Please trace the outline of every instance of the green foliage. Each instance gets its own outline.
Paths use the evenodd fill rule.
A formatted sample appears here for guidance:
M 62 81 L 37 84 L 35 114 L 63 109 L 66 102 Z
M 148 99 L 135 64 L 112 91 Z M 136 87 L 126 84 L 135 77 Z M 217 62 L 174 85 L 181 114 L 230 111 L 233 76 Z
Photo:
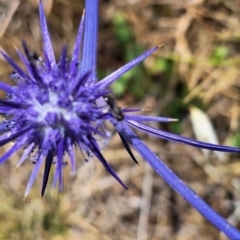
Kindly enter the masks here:
M 26 240 L 37 239 L 53 239 L 57 236 L 62 235 L 64 240 L 67 234 L 68 230 L 68 213 L 63 211 L 63 207 L 61 203 L 61 199 L 57 196 L 45 194 L 47 195 L 43 199 L 39 198 L 39 194 L 35 194 L 36 197 L 32 197 L 28 200 L 24 201 L 22 199 L 22 195 L 18 195 L 8 190 L 1 188 L 0 191 L 2 203 L 0 207 L 1 224 L 0 227 L 0 239 L 14 239 L 18 240 L 22 239 Z M 18 191 L 22 192 L 22 189 Z M 30 195 L 34 195 L 34 192 Z
M 240 133 L 238 133 L 234 134 L 232 137 L 231 135 L 230 141 L 230 145 L 236 147 L 240 147 Z
M 131 70 L 118 79 L 118 81 L 113 84 L 113 91 L 116 96 L 121 96 L 128 91 L 136 97 L 136 98 L 141 99 L 143 98 L 146 92 L 146 87 L 149 88 L 149 81 L 145 80 L 149 78 L 148 74 L 141 63 Z M 140 44 L 137 43 L 135 39 L 132 31 L 124 15 L 117 13 L 114 17 L 113 22 L 116 38 L 122 51 L 123 62 L 126 63 L 130 61 L 145 51 L 144 47 Z
M 171 68 L 172 70 L 172 61 L 169 60 L 165 58 L 157 58 L 150 67 L 149 70 L 151 73 L 152 74 L 158 74 L 160 72 L 166 72 L 170 70 Z
M 132 32 L 125 18 L 122 14 L 118 13 L 116 13 L 114 17 L 113 22 L 115 30 L 116 37 L 121 44 L 127 44 L 133 37 Z
M 160 57 L 156 58 L 152 57 L 151 62 L 146 68 L 143 64 L 139 64 L 130 71 L 125 74 L 113 84 L 113 89 L 115 96 L 122 96 L 128 92 L 129 92 L 137 99 L 143 99 L 146 97 L 146 93 L 148 92 L 153 95 L 160 99 L 168 95 L 172 89 L 171 82 L 173 75 L 176 62 L 172 58 Z M 136 42 L 133 32 L 131 29 L 129 24 L 123 14 L 117 13 L 113 20 L 113 24 L 117 40 L 121 49 L 124 63 L 131 61 L 132 59 L 146 51 L 143 46 Z M 183 98 L 186 93 L 186 87 L 182 88 L 176 90 L 176 96 L 171 103 L 171 108 L 164 110 L 164 114 L 168 116 L 182 116 L 181 112 L 186 112 L 186 107 L 183 103 Z M 179 121 L 175 123 L 171 123 L 169 126 L 173 132 L 177 133 L 181 133 L 181 125 Z
M 225 46 L 219 45 L 221 46 L 216 46 L 210 58 L 209 57 L 209 62 L 211 65 L 216 67 L 222 64 L 226 59 L 228 55 L 228 51 L 229 52 L 227 47 Z

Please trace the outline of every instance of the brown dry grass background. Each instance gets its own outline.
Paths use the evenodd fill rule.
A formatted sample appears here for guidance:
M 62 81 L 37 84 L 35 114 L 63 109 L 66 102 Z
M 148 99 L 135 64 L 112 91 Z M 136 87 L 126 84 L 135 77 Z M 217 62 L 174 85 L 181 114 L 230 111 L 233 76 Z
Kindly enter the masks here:
M 110 144 L 104 151 L 105 156 L 129 187 L 130 191 L 125 191 L 117 182 L 108 175 L 95 158 L 86 164 L 80 157 L 77 159 L 79 168 L 75 179 L 69 176 L 69 165 L 65 171 L 65 191 L 60 196 L 55 189 L 53 193 L 49 187 L 43 199 L 40 195 L 41 177 L 40 173 L 27 199 L 23 202 L 23 195 L 32 167 L 28 160 L 19 169 L 15 169 L 20 154 L 14 156 L 0 168 L 0 239 L 45 239 L 60 240 L 67 239 L 105 240 L 115 239 L 160 240 L 226 239 L 178 195 L 158 176 L 145 163 L 137 154 L 140 166 L 134 164 L 122 146 L 118 138 L 114 136 Z M 179 93 L 179 86 L 185 86 L 187 92 L 182 99 L 187 108 L 196 99 L 202 103 L 205 111 L 213 123 L 221 143 L 225 142 L 237 133 L 239 129 L 240 110 L 239 106 L 240 96 L 240 1 L 234 0 L 100 0 L 99 45 L 98 66 L 110 72 L 124 64 L 119 45 L 116 39 L 113 20 L 117 13 L 124 17 L 134 36 L 136 43 L 143 45 L 145 49 L 164 43 L 163 47 L 155 54 L 144 62 L 145 69 L 151 69 L 151 65 L 160 58 L 169 59 L 175 64 L 168 83 L 164 82 L 164 74 L 155 70 L 154 75 L 156 89 L 167 87 L 167 93 L 162 97 L 147 92 L 144 99 L 138 101 L 129 93 L 121 97 L 121 105 L 138 106 L 155 109 L 150 114 L 158 114 L 172 108 L 171 103 Z M 225 217 L 239 225 L 240 171 L 239 155 L 230 155 L 226 163 L 219 162 L 214 155 L 202 165 L 203 153 L 199 150 L 194 148 L 160 140 L 140 134 L 149 146 L 190 186 L 216 210 Z M 38 19 L 38 0 L 0 0 L 0 48 L 18 61 L 14 46 L 20 47 L 20 39 L 25 38 L 33 50 L 41 52 L 41 37 Z M 84 5 L 83 0 L 44 0 L 45 8 L 56 56 L 60 54 L 62 44 L 66 42 L 70 49 L 73 45 L 79 21 Z M 188 110 L 180 115 L 171 117 L 180 118 L 182 135 L 194 137 L 190 123 Z M 209 60 L 218 46 L 228 48 L 226 59 L 218 64 L 211 64 Z M 9 73 L 13 70 L 0 58 L 0 76 L 3 81 L 9 81 Z M 0 148 L 2 153 L 10 146 Z

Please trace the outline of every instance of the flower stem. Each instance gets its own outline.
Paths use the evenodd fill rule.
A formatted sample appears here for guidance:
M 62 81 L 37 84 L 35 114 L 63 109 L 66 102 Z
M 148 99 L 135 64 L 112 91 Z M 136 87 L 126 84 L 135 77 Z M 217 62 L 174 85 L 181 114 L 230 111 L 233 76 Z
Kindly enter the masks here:
M 85 0 L 85 4 L 86 12 L 84 37 L 83 50 L 83 55 L 82 59 L 81 68 L 82 74 L 86 74 L 84 73 L 91 71 L 92 75 L 90 77 L 91 81 L 97 81 L 96 75 L 96 71 L 97 49 L 98 27 L 98 0 Z

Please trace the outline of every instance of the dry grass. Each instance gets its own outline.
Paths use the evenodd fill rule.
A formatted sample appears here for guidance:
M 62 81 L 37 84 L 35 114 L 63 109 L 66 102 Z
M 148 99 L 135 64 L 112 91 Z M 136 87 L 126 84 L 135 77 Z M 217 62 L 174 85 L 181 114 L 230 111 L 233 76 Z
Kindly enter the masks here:
M 105 156 L 129 187 L 130 191 L 125 191 L 106 172 L 95 158 L 86 164 L 79 156 L 78 161 L 79 169 L 75 179 L 69 176 L 69 165 L 65 169 L 65 190 L 62 196 L 48 188 L 45 198 L 40 198 L 41 176 L 39 176 L 27 200 L 23 202 L 23 194 L 32 166 L 28 161 L 16 171 L 15 166 L 19 156 L 14 156 L 0 168 L 1 183 L 0 192 L 1 199 L 0 212 L 1 219 L 0 230 L 0 239 L 46 239 L 59 240 L 63 239 L 110 240 L 117 239 L 157 240 L 226 239 L 206 221 L 145 164 L 143 160 L 136 154 L 141 166 L 135 165 L 124 150 L 118 138 L 114 137 L 111 143 L 104 151 Z M 169 93 L 159 101 L 149 94 L 141 103 L 130 101 L 131 105 L 138 105 L 151 108 L 158 112 L 163 108 L 171 108 L 171 102 L 178 93 L 178 83 L 187 87 L 187 93 L 183 101 L 188 105 L 196 99 L 202 102 L 208 115 L 213 122 L 221 144 L 239 131 L 240 109 L 239 105 L 240 97 L 240 73 L 239 69 L 240 61 L 240 4 L 238 0 L 225 1 L 215 0 L 163 0 L 159 1 L 151 0 L 132 1 L 122 0 L 100 0 L 99 59 L 99 66 L 112 71 L 124 63 L 115 57 L 119 55 L 119 45 L 115 38 L 112 22 L 115 15 L 121 13 L 128 22 L 138 42 L 143 44 L 146 48 L 165 43 L 159 52 L 144 62 L 146 69 L 160 57 L 173 60 L 175 65 L 168 88 Z M 238 216 L 238 202 L 240 198 L 240 169 L 239 156 L 229 156 L 227 163 L 220 163 L 213 153 L 211 159 L 201 166 L 197 163 L 203 158 L 202 151 L 190 147 L 154 139 L 143 135 L 146 142 L 177 174 L 215 209 L 223 216 L 232 220 Z M 20 47 L 22 37 L 26 39 L 32 49 L 41 53 L 41 37 L 38 19 L 38 5 L 36 0 L 0 0 L 0 47 L 18 61 L 14 46 Z M 67 43 L 70 49 L 73 44 L 79 21 L 84 6 L 83 1 L 71 0 L 45 0 L 49 26 L 56 54 L 59 57 L 62 44 Z M 227 55 L 221 62 L 214 64 L 210 61 L 214 52 L 220 46 L 228 49 Z M 0 58 L 0 76 L 3 81 L 9 81 L 8 76 L 12 69 Z M 188 115 L 186 113 L 181 120 L 184 135 L 193 137 Z M 123 99 L 123 104 L 129 103 L 129 95 Z M 160 87 L 163 79 L 159 79 L 154 83 Z M 2 154 L 8 147 L 1 147 Z M 240 224 L 237 220 L 233 224 Z

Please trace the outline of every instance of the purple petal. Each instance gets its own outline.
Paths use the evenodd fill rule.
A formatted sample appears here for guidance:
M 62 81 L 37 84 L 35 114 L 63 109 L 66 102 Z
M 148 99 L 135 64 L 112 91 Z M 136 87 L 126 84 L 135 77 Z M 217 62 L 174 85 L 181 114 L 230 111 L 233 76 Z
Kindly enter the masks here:
M 44 160 L 45 156 L 44 154 L 40 154 L 39 158 L 38 158 L 30 177 L 24 194 L 24 199 L 26 198 L 29 193 L 34 182 L 36 178 L 42 164 Z
M 223 146 L 214 144 L 207 143 L 195 140 L 185 137 L 171 133 L 167 132 L 157 129 L 144 125 L 134 121 L 127 121 L 130 125 L 142 131 L 155 136 L 166 140 L 173 141 L 186 144 L 189 145 L 199 148 L 210 149 L 208 150 L 227 152 L 235 152 L 240 153 L 240 148 L 231 147 L 227 146 Z
M 15 70 L 23 79 L 28 80 L 29 80 L 29 78 L 27 74 L 13 61 L 10 57 L 1 51 L 0 52 L 6 60 Z
M 7 160 L 8 160 L 9 157 L 24 145 L 27 141 L 27 139 L 25 138 L 23 139 L 21 140 L 23 141 L 19 141 L 14 144 L 13 147 L 0 158 L 0 165 L 1 165 Z
M 12 86 L 9 85 L 3 82 L 0 82 L 0 89 L 6 92 L 11 94 L 15 92 Z
M 73 80 L 75 81 L 71 84 L 70 88 L 72 92 L 78 92 L 76 91 L 81 90 L 82 92 L 82 88 L 79 88 L 84 85 L 85 85 L 85 84 L 91 75 L 92 74 L 91 72 L 87 72 L 83 75 L 79 72 L 78 76 Z
M 124 115 L 124 118 L 127 120 L 141 121 L 147 121 L 162 122 L 170 122 L 177 121 L 177 119 L 175 119 L 164 117 L 147 116 L 136 115 Z
M 83 55 L 81 65 L 81 72 L 84 74 L 90 71 L 91 73 L 91 78 L 90 78 L 92 82 L 97 82 L 96 71 L 97 47 L 98 27 L 98 0 L 85 0 L 86 16 L 85 20 L 84 33 L 83 51 Z
M 52 68 L 51 63 L 49 59 L 48 54 L 45 50 L 46 49 L 43 49 L 44 57 L 44 65 L 47 71 L 47 72 L 51 72 Z
M 60 73 L 61 75 L 59 76 L 65 77 L 64 74 L 66 73 L 67 59 L 67 47 L 64 45 L 62 49 L 61 58 L 59 64 L 60 64 L 59 68 L 60 66 Z
M 34 146 L 34 143 L 31 144 L 25 149 L 23 154 L 18 163 L 16 167 L 17 168 L 25 161 L 31 152 Z
M 0 140 L 0 146 L 2 146 L 11 141 L 22 135 L 26 132 L 30 130 L 32 128 L 34 128 L 34 126 L 30 126 L 23 128 L 15 133 L 14 133 L 9 136 L 8 135 L 7 133 L 6 138 Z
M 28 73 L 32 80 L 35 80 L 32 73 L 29 62 L 27 59 L 20 50 L 17 49 L 17 52 L 19 57 L 25 66 Z
M 30 75 L 34 82 L 35 80 L 35 79 L 41 82 L 43 82 L 37 70 L 35 65 L 30 58 L 31 58 L 29 50 L 25 41 L 22 41 L 22 45 L 26 56 L 27 58 L 27 59 L 23 56 L 22 56 L 21 52 L 18 51 L 18 53 L 21 59 L 25 65 Z
M 85 10 L 82 15 L 82 16 L 78 30 L 78 31 L 75 43 L 73 50 L 73 52 L 70 67 L 70 71 L 73 75 L 74 69 L 75 69 L 77 64 L 78 64 L 80 51 L 82 45 L 82 41 L 84 25 L 85 15 Z
M 96 84 L 96 87 L 101 87 L 99 88 L 105 89 L 115 81 L 122 75 L 126 72 L 128 71 L 136 65 L 140 63 L 142 61 L 147 57 L 150 55 L 160 47 L 155 47 L 147 51 L 138 57 L 121 67 L 117 70 L 111 74 L 106 77 L 102 80 Z
M 62 165 L 63 161 L 62 163 L 63 157 L 63 140 L 60 140 L 62 141 L 58 144 L 57 155 L 57 160 L 54 174 L 52 188 L 55 188 L 57 184 L 58 181 L 59 184 L 59 191 L 62 191 L 63 190 L 63 186 L 62 171 Z
M 56 62 L 52 45 L 48 29 L 43 5 L 42 0 L 40 0 L 39 10 L 40 20 L 41 27 L 43 40 L 44 47 L 44 51 L 47 55 L 48 57 L 49 62 L 50 60 L 51 66 L 52 68 L 56 66 Z
M 75 160 L 75 156 L 73 146 L 70 139 L 68 137 L 67 142 L 67 152 L 70 158 L 71 171 L 74 176 L 76 173 Z M 81 148 L 80 149 L 81 151 Z
M 99 150 L 97 146 L 97 144 L 94 139 L 93 139 L 90 137 L 88 138 L 89 142 L 90 148 L 93 153 L 103 165 L 108 172 L 121 184 L 124 188 L 128 190 L 128 188 L 118 176 L 107 162 Z
M 221 216 L 217 213 L 208 205 L 193 191 L 176 175 L 162 162 L 162 160 L 157 157 L 156 154 L 151 151 L 137 136 L 127 125 L 121 122 L 117 126 L 117 130 L 125 136 L 135 149 L 151 166 L 166 182 L 188 202 L 217 228 L 224 233 L 231 239 L 240 239 L 240 231 L 239 231 L 231 225 Z
M 2 114 L 6 114 L 6 115 L 10 113 L 8 112 L 10 112 L 14 109 L 12 107 L 2 106 L 0 106 L 0 113 Z
M 144 110 L 140 108 L 122 108 L 122 111 L 127 113 L 128 112 L 139 112 Z
M 61 139 L 59 145 L 58 143 L 57 158 L 57 166 L 59 169 L 59 191 L 62 192 L 63 190 L 63 162 L 64 146 L 64 141 L 65 140 Z
M 54 189 L 56 187 L 58 179 L 59 179 L 59 169 L 60 171 L 58 164 L 56 164 L 55 169 L 54 175 L 53 178 L 52 188 Z
M 7 122 L 1 122 L 0 125 L 0 134 L 5 133 L 3 132 L 9 131 L 9 126 L 8 128 L 9 123 Z
M 8 106 L 12 108 L 20 108 L 21 106 L 21 104 L 11 101 L 7 100 L 0 99 L 0 106 L 3 105 L 4 106 Z

